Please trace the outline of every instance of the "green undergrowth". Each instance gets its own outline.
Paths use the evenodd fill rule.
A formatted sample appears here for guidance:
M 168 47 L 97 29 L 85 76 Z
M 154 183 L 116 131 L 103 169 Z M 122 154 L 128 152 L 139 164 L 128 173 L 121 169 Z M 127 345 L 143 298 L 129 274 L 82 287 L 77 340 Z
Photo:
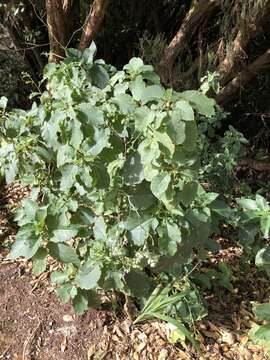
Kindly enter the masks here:
M 19 229 L 9 257 L 14 258 L 22 256 L 33 261 L 33 273 L 39 274 L 45 271 L 49 254 L 61 263 L 63 268 L 51 274 L 51 281 L 56 285 L 58 294 L 64 303 L 71 300 L 77 313 L 81 314 L 89 307 L 100 306 L 102 292 L 119 292 L 136 299 L 142 311 L 136 322 L 156 317 L 172 323 L 191 341 L 196 344 L 184 324 L 192 325 L 205 313 L 198 289 L 198 282 L 210 283 L 207 279 L 215 277 L 224 287 L 231 288 L 227 268 L 221 264 L 217 272 L 205 275 L 192 271 L 206 258 L 209 251 L 218 251 L 219 247 L 211 235 L 220 233 L 220 223 L 228 223 L 234 230 L 237 239 L 255 264 L 269 273 L 270 248 L 263 240 L 269 236 L 270 218 L 269 203 L 260 195 L 235 199 L 232 194 L 233 169 L 243 152 L 247 140 L 231 126 L 222 137 L 217 134 L 225 115 L 215 102 L 204 94 L 211 84 L 200 89 L 178 92 L 163 87 L 157 74 L 139 58 L 133 58 L 120 71 L 100 60 L 94 60 L 95 48 L 94 44 L 82 53 L 74 49 L 68 50 L 67 59 L 58 64 L 47 64 L 42 82 L 46 90 L 32 94 L 33 104 L 30 110 L 15 109 L 6 112 L 7 98 L 1 98 L 0 143 L 0 169 L 8 183 L 17 179 L 33 188 L 30 196 L 23 201 L 15 216 Z M 188 280 L 188 286 L 183 286 L 183 278 Z M 206 190 L 210 185 L 216 192 Z

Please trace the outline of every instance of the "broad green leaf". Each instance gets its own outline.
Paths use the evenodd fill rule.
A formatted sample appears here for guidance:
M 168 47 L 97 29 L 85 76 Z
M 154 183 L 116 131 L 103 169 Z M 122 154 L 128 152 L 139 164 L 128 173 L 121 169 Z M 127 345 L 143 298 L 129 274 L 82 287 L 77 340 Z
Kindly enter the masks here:
M 75 183 L 76 181 L 76 176 L 78 172 L 78 167 L 75 165 L 65 165 L 61 170 L 62 177 L 61 178 L 60 186 L 60 190 L 64 192 L 68 192 Z
M 177 243 L 181 243 L 182 238 L 181 233 L 179 226 L 175 223 L 173 223 L 167 222 L 167 231 L 169 238 Z
M 78 294 L 78 290 L 76 286 L 73 285 L 70 291 L 70 295 L 71 299 L 74 299 L 77 294 Z
M 128 156 L 123 168 L 123 175 L 124 183 L 127 185 L 133 185 L 141 183 L 144 179 L 144 175 L 143 166 L 141 160 L 140 154 L 136 152 Z
M 256 194 L 256 202 L 259 209 L 263 211 L 269 211 L 270 209 L 269 203 L 267 201 L 264 197 L 258 194 Z
M 26 258 L 29 259 L 33 257 L 35 255 L 39 248 L 41 244 L 41 240 L 38 233 L 37 235 L 33 224 L 28 224 L 26 225 L 21 227 L 18 232 L 16 236 L 16 240 L 12 247 L 9 257 L 10 259 L 14 259 L 21 256 Z
M 110 79 L 110 83 L 112 86 L 116 86 L 114 85 L 119 82 L 120 83 L 122 83 L 125 77 L 125 72 L 123 71 L 119 71 L 115 73 Z
M 78 231 L 78 230 L 74 228 L 69 228 L 71 229 L 58 229 L 53 231 L 53 238 L 50 239 L 50 241 L 55 242 L 65 242 L 71 239 L 77 235 Z
M 79 121 L 86 125 L 90 125 L 94 127 L 101 125 L 104 123 L 104 119 L 102 111 L 96 107 L 88 103 L 80 103 L 76 108 L 77 117 Z
M 264 341 L 267 343 L 265 344 L 262 343 L 260 344 L 267 345 L 269 350 L 270 350 L 269 348 L 270 330 L 270 323 L 268 323 L 265 325 L 259 326 L 258 330 L 255 332 L 254 337 L 256 341 Z
M 94 141 L 85 146 L 84 149 L 86 149 L 88 154 L 94 156 L 96 156 L 101 153 L 104 148 L 109 146 L 109 141 L 110 131 L 107 127 L 107 129 L 101 129 L 95 128 L 94 135 Z
M 148 125 L 149 125 L 153 122 L 155 117 L 155 113 L 148 109 L 150 108 L 146 107 L 138 107 L 135 111 L 133 115 L 135 119 L 135 127 L 137 131 L 142 132 L 146 132 Z
M 102 65 L 95 63 L 91 68 L 89 71 L 89 72 L 91 79 L 92 84 L 100 89 L 104 89 L 108 84 L 109 82 L 109 76 L 106 70 L 103 65 Z
M 163 97 L 164 93 L 164 92 L 163 88 L 159 85 L 150 85 L 152 86 L 148 86 L 142 91 L 141 98 L 142 104 L 146 104 L 149 102 L 153 101 L 158 100 Z
M 77 293 L 72 302 L 75 311 L 78 315 L 82 315 L 89 308 L 97 308 L 100 304 L 100 298 L 97 293 L 91 290 L 89 290 L 77 289 Z
M 119 84 L 117 84 L 115 85 L 114 90 L 114 96 L 120 95 L 121 94 L 125 94 L 128 88 L 129 87 L 127 82 Z
M 206 192 L 199 184 L 198 189 L 198 197 L 199 197 L 198 201 L 202 207 L 208 206 L 209 205 L 216 200 L 219 195 L 218 193 L 210 192 Z
M 185 166 L 188 167 L 195 165 L 198 160 L 198 156 L 197 152 L 190 152 L 185 150 L 183 146 L 177 146 L 173 157 L 172 160 L 175 163 L 181 167 Z
M 261 266 L 270 265 L 270 246 L 266 246 L 258 251 L 256 255 L 255 262 L 256 266 Z
M 151 182 L 153 178 L 159 174 L 160 170 L 158 167 L 151 164 L 148 164 L 144 166 L 144 171 L 145 179 L 150 182 Z
M 175 148 L 174 144 L 172 142 L 170 137 L 164 132 L 155 131 L 154 134 L 154 136 L 158 142 L 164 146 L 169 152 L 170 155 L 172 156 L 174 154 Z
M 176 109 L 177 109 L 181 110 L 179 111 L 180 119 L 187 121 L 193 121 L 194 119 L 194 112 L 192 108 L 188 102 L 184 100 L 180 100 L 175 103 Z
M 59 297 L 63 303 L 68 303 L 68 302 L 70 298 L 70 294 L 72 287 L 73 287 L 71 283 L 66 283 L 68 284 L 61 285 L 58 289 L 57 287 L 56 292 Z
M 57 69 L 57 64 L 53 63 L 49 63 L 45 65 L 44 70 L 44 78 L 47 79 L 51 77 L 55 72 Z
M 240 228 L 239 235 L 239 240 L 240 244 L 246 247 L 252 245 L 254 242 L 258 233 L 258 226 L 255 224 L 252 223 L 248 224 L 244 224 L 246 225 L 242 228 Z
M 103 241 L 106 240 L 107 236 L 107 234 L 106 225 L 103 217 L 101 216 L 100 216 L 95 219 L 95 224 L 93 229 L 95 238 L 97 240 Z
M 105 276 L 103 285 L 105 289 L 109 290 L 113 289 L 117 289 L 119 291 L 124 291 L 125 286 L 124 284 L 123 277 L 122 273 L 116 271 L 112 271 L 108 270 L 107 272 L 106 270 L 106 276 Z
M 128 195 L 128 199 L 131 205 L 136 209 L 138 209 L 143 210 L 148 208 L 153 205 L 156 201 L 156 200 L 151 191 L 149 185 L 144 182 L 136 187 L 132 187 L 130 191 L 129 189 L 127 193 Z
M 120 111 L 124 114 L 132 113 L 135 109 L 135 104 L 133 99 L 130 95 L 126 94 L 122 94 L 115 96 L 113 99 L 113 103 L 117 104 L 119 107 Z
M 4 96 L 3 95 L 0 99 L 0 107 L 1 109 L 5 109 L 7 105 L 8 101 L 8 99 Z
M 60 130 L 58 123 L 51 120 L 49 122 L 45 122 L 41 130 L 42 136 L 47 145 L 55 150 L 58 148 L 59 144 L 58 137 L 58 133 Z
M 158 228 L 158 246 L 161 251 L 163 255 L 172 257 L 173 256 L 176 254 L 177 250 L 177 245 L 176 241 L 172 240 L 168 235 L 168 233 L 167 228 L 163 227 Z
M 134 81 L 130 83 L 130 86 L 129 86 L 133 97 L 135 100 L 140 101 L 142 97 L 142 94 L 145 88 L 145 84 L 142 78 L 142 76 L 138 75 L 140 76 L 137 76 Z
M 32 258 L 33 263 L 33 267 L 32 270 L 34 275 L 38 275 L 45 271 L 46 270 L 47 260 L 48 251 L 44 248 L 39 248 L 35 255 Z
M 161 199 L 164 194 L 167 190 L 169 186 L 171 179 L 171 178 L 169 174 L 164 172 L 159 174 L 152 179 L 151 186 L 151 190 L 154 195 L 159 199 Z
M 132 57 L 134 58 L 131 58 L 128 64 L 124 66 L 123 70 L 128 70 L 130 71 L 139 73 L 139 71 L 142 67 L 144 65 L 143 60 L 137 57 Z
M 141 156 L 141 160 L 142 164 L 147 165 L 151 163 L 152 161 L 156 159 L 160 156 L 160 152 L 159 147 L 157 140 L 153 138 L 152 140 L 151 138 L 146 140 L 142 141 L 138 147 L 138 152 L 139 152 Z
M 75 120 L 72 121 L 71 128 L 71 136 L 70 143 L 75 149 L 79 149 L 80 146 L 83 140 L 83 134 L 81 129 L 81 125 L 79 121 L 75 119 Z
M 14 161 L 8 165 L 5 171 L 5 176 L 7 184 L 9 184 L 15 180 L 17 175 L 18 169 L 17 165 L 17 161 Z
M 215 112 L 215 102 L 214 100 L 209 98 L 205 95 L 195 90 L 188 90 L 186 91 L 185 91 L 180 94 L 181 98 L 188 101 L 193 104 L 196 109 L 199 113 L 208 117 L 214 116 Z
M 70 48 L 66 49 L 66 51 L 67 57 L 71 58 L 74 61 L 78 61 L 80 60 L 82 56 L 82 52 L 77 49 L 73 48 Z M 52 64 L 47 64 L 50 65 Z
M 109 174 L 111 183 L 115 183 L 114 182 L 116 179 L 117 178 L 116 175 L 118 172 L 118 170 L 123 168 L 125 161 L 125 159 L 123 158 L 119 158 L 115 160 L 111 162 L 110 162 L 107 168 L 108 174 Z
M 90 174 L 90 170 L 92 170 L 87 167 L 81 167 L 79 170 L 79 171 L 78 175 L 84 187 L 89 189 L 92 188 L 93 184 L 93 178 Z
M 83 51 L 82 56 L 84 62 L 88 65 L 93 63 L 93 59 L 95 55 L 97 50 L 96 46 L 94 42 L 92 42 L 89 48 L 87 48 Z
M 78 208 L 78 201 L 75 200 L 71 198 L 67 201 L 66 205 L 71 212 L 75 212 Z
M 35 222 L 38 206 L 37 202 L 31 199 L 31 198 L 27 198 L 22 201 L 22 206 L 17 212 L 15 220 L 17 221 L 20 226 L 21 226 L 25 225 L 29 223 Z
M 255 265 L 261 268 L 259 269 L 262 270 L 267 274 L 268 278 L 270 277 L 270 252 L 268 248 L 266 248 L 268 247 L 264 248 L 259 251 L 258 252 L 255 259 Z
M 92 230 L 90 226 L 91 225 L 95 222 L 95 218 L 96 216 L 91 209 L 81 207 L 73 214 L 71 220 L 71 224 L 75 225 L 78 230 L 78 232 L 77 236 L 80 237 L 85 238 L 83 237 L 88 237 L 92 234 Z
M 142 246 L 147 238 L 149 237 L 149 232 L 154 219 L 152 216 L 148 215 L 139 216 L 137 213 L 135 213 L 131 215 L 123 222 L 122 227 L 127 230 L 129 231 L 131 239 L 136 246 Z
M 149 82 L 149 83 L 155 85 L 153 84 L 159 85 L 161 83 L 160 78 L 154 71 L 152 66 L 151 65 L 152 69 L 149 68 L 149 70 L 145 69 L 145 67 L 144 67 L 142 72 L 141 73 L 142 77 Z
M 181 202 L 187 207 L 194 201 L 197 195 L 199 186 L 198 182 L 193 181 L 186 184 L 184 186 L 179 196 Z
M 88 290 L 96 288 L 99 280 L 101 276 L 101 270 L 99 265 L 98 264 L 94 266 L 89 266 L 87 263 L 79 272 L 75 280 L 76 283 L 80 288 Z
M 264 303 L 260 304 L 256 304 L 256 305 L 253 310 L 255 315 L 259 320 L 270 321 L 270 303 Z
M 186 123 L 181 120 L 181 117 L 178 111 L 175 111 L 171 114 L 169 122 L 167 123 L 168 133 L 171 138 L 176 145 L 178 145 L 183 144 L 186 138 L 186 134 L 185 130 L 186 128 Z
M 78 293 L 77 294 L 74 298 L 72 302 L 76 314 L 81 315 L 87 310 L 88 310 L 88 292 L 84 290 L 78 289 Z
M 48 244 L 48 248 L 51 256 L 63 263 L 71 263 L 78 267 L 80 266 L 80 261 L 74 249 L 68 245 L 63 243 L 59 243 L 49 242 Z
M 107 170 L 107 164 L 98 164 L 91 170 L 94 172 L 95 176 L 95 185 L 97 189 L 107 189 L 110 183 L 110 179 Z
M 76 212 L 73 216 L 72 219 L 73 223 L 83 225 L 90 225 L 94 223 L 95 221 L 95 216 L 94 212 L 90 209 L 85 207 L 79 207 Z
M 269 238 L 270 226 L 270 213 L 269 215 L 262 217 L 260 222 L 260 226 L 263 236 L 265 239 Z
M 183 147 L 188 151 L 195 151 L 197 148 L 198 131 L 197 126 L 195 122 L 186 122 L 185 129 L 185 140 L 183 143 Z
M 33 152 L 34 152 L 43 160 L 48 163 L 52 162 L 54 158 L 54 154 L 52 150 L 48 148 L 46 149 L 45 147 L 41 146 L 37 146 Z
M 74 274 L 74 266 L 71 264 L 67 264 L 69 265 L 66 265 L 64 270 L 60 271 L 53 271 L 51 274 L 51 282 L 57 284 L 62 284 L 68 281 Z
M 213 231 L 211 225 L 212 224 L 208 221 L 210 216 L 205 215 L 203 212 L 196 209 L 193 210 L 189 211 L 186 215 L 188 221 L 189 221 L 192 226 L 190 226 L 190 230 L 189 239 L 190 243 L 195 247 L 195 246 L 199 248 L 202 246 L 204 246 Z
M 254 323 L 250 331 L 249 330 L 249 335 L 252 341 L 256 344 L 262 347 L 266 347 L 265 348 L 268 354 L 270 354 L 270 346 L 269 342 L 270 330 L 270 324 L 263 325 L 261 326 L 257 324 Z
M 237 203 L 241 206 L 246 210 L 258 210 L 258 207 L 256 201 L 251 199 L 245 198 L 240 198 L 242 199 L 237 199 Z
M 132 270 L 127 274 L 125 276 L 125 281 L 128 288 L 133 296 L 140 298 L 144 298 L 148 297 L 153 289 L 153 280 L 148 277 L 145 273 L 141 271 Z
M 222 217 L 223 217 L 226 219 L 228 219 L 232 216 L 233 212 L 233 211 L 228 204 L 218 199 L 212 202 L 210 206 L 212 212 L 214 212 Z
M 66 144 L 65 145 L 61 145 L 58 150 L 57 157 L 57 166 L 60 167 L 68 163 L 72 163 L 74 161 L 75 155 L 75 150 L 70 146 Z
M 160 227 L 158 229 L 159 238 L 158 243 L 160 250 L 162 250 L 164 256 L 165 255 L 173 256 L 176 254 L 177 250 L 177 244 L 182 242 L 181 241 L 181 232 L 177 224 L 175 223 L 169 222 L 167 221 L 165 226 L 163 225 Z

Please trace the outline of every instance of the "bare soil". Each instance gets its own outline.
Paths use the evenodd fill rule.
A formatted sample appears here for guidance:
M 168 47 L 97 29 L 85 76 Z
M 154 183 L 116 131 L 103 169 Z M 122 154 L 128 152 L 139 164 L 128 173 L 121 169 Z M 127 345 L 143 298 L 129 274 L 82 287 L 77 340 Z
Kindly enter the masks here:
M 16 263 L 1 264 L 0 271 L 0 307 L 1 311 L 0 322 L 0 359 L 8 359 L 29 360 L 27 359 L 48 360 L 54 359 L 63 360 L 86 359 L 87 350 L 92 343 L 98 341 L 108 320 L 108 314 L 104 311 L 89 310 L 84 316 L 79 317 L 75 317 L 71 306 L 61 304 L 47 282 L 43 282 L 41 286 L 34 288 L 35 285 L 29 273 L 27 268 Z

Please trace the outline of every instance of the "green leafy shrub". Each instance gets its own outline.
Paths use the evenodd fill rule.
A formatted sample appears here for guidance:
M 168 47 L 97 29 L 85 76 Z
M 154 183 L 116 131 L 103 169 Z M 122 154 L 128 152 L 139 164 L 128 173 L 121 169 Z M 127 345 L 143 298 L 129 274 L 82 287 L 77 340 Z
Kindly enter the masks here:
M 212 123 L 216 116 L 216 103 L 201 92 L 192 90 L 179 93 L 161 86 L 160 81 L 152 66 L 146 65 L 138 58 L 132 58 L 121 72 L 99 60 L 93 61 L 96 46 L 92 46 L 83 53 L 71 48 L 66 60 L 58 64 L 47 64 L 44 74 L 47 89 L 41 94 L 32 94 L 39 98 L 28 112 L 18 109 L 6 113 L 6 99 L 1 99 L 2 113 L 0 127 L 0 166 L 8 183 L 16 179 L 32 187 L 31 195 L 23 201 L 15 216 L 19 229 L 9 257 L 14 258 L 22 256 L 33 260 L 33 271 L 38 274 L 45 270 L 48 254 L 63 264 L 62 269 L 51 274 L 51 280 L 58 285 L 57 291 L 64 303 L 72 299 L 76 311 L 81 314 L 90 306 L 98 306 L 100 290 L 116 290 L 145 301 L 160 282 L 164 272 L 172 280 L 179 279 L 193 260 L 205 255 L 204 249 L 210 250 L 214 245 L 210 237 L 217 227 L 219 221 L 233 211 L 217 199 L 218 193 L 206 192 L 199 182 L 202 177 L 200 162 L 202 150 L 200 132 L 197 125 L 206 122 Z
M 135 57 L 120 71 L 92 59 L 96 48 L 92 47 L 82 54 L 75 50 L 69 50 L 69 59 L 59 65 L 49 63 L 44 74 L 47 90 L 39 97 L 40 105 L 34 103 L 30 111 L 15 110 L 3 115 L 1 123 L 1 166 L 9 183 L 16 178 L 33 187 L 31 196 L 23 202 L 15 217 L 20 228 L 10 255 L 13 259 L 18 256 L 32 257 L 35 273 L 45 270 L 47 254 L 66 264 L 63 271 L 52 274 L 52 280 L 60 285 L 58 292 L 64 301 L 72 297 L 75 306 L 80 313 L 89 302 L 96 298 L 93 293 L 101 289 L 115 289 L 140 298 L 146 298 L 152 291 L 159 273 L 164 271 L 180 276 L 184 265 L 192 260 L 193 249 L 203 247 L 212 231 L 209 205 L 218 195 L 206 193 L 198 181 L 197 116 L 215 117 L 215 102 L 196 90 L 180 93 L 164 89 L 152 66 L 144 65 L 141 59 Z

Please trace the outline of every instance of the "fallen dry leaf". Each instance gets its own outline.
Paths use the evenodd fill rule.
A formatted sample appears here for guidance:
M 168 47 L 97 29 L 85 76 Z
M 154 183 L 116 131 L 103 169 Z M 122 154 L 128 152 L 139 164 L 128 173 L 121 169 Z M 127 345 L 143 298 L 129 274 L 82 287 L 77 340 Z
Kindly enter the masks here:
M 68 337 L 64 336 L 61 342 L 60 347 L 61 348 L 61 352 L 65 352 L 65 351 L 67 347 L 67 338 Z

